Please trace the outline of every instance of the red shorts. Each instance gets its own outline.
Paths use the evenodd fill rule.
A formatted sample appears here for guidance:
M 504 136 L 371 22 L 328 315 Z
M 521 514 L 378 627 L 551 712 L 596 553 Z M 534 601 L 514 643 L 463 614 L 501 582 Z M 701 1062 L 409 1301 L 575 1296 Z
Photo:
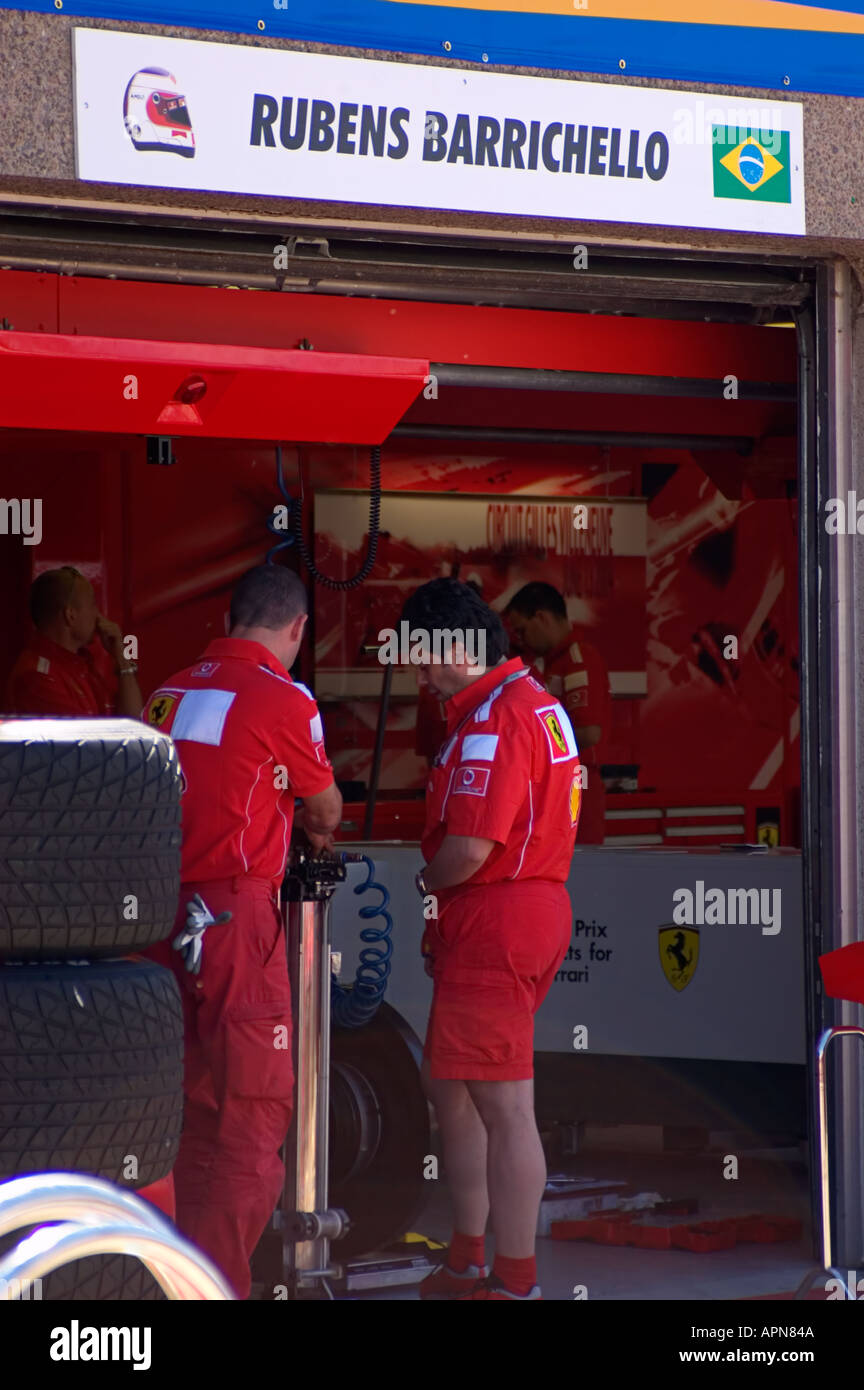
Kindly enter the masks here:
M 426 941 L 432 952 L 434 989 L 424 1054 L 430 1064 L 432 1079 L 488 1080 L 521 1080 L 533 1078 L 534 1015 L 544 999 L 571 941 L 572 909 L 564 884 L 538 880 L 524 880 L 471 887 L 442 905 L 438 919 L 429 923 Z

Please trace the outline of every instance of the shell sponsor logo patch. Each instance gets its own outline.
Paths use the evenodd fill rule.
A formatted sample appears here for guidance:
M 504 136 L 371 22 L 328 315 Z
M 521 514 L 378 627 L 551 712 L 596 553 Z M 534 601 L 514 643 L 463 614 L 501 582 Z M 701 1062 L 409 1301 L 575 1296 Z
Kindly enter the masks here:
M 581 769 L 576 772 L 571 783 L 569 796 L 570 823 L 572 828 L 577 826 L 580 812 L 582 795 L 581 776 Z
M 177 702 L 176 696 L 158 694 L 151 702 L 148 708 L 147 715 L 148 722 L 158 727 L 165 723 Z
M 454 794 L 461 793 L 479 796 L 486 796 L 490 774 L 490 769 L 486 768 L 469 766 L 462 766 L 457 770 L 453 790 Z

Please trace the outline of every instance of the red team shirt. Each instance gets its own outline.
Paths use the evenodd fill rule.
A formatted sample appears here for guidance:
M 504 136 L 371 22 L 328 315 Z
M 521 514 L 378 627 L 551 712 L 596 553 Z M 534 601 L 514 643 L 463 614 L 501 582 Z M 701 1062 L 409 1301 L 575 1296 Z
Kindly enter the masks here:
M 70 652 L 55 642 L 36 633 L 18 658 L 9 679 L 6 702 L 9 712 L 21 714 L 69 716 L 105 716 L 114 714 L 118 684 L 111 660 L 98 638 L 88 647 L 77 653 Z
M 609 737 L 611 726 L 611 698 L 608 675 L 604 660 L 595 647 L 577 636 L 577 631 L 573 628 L 563 644 L 545 655 L 532 669 L 553 696 L 561 702 L 573 723 L 582 727 L 596 725 L 602 728 L 601 744 L 581 750 L 580 756 L 583 763 L 590 766 L 598 762 L 602 743 Z
M 314 699 L 306 687 L 293 681 L 276 657 L 263 644 L 224 637 L 210 643 L 200 660 L 165 683 L 149 698 L 144 719 L 172 736 L 176 743 L 186 785 L 183 800 L 182 880 L 193 883 L 247 877 L 270 880 L 277 889 L 283 875 L 293 822 L 294 798 L 314 795 L 330 786 L 334 775 L 325 751 L 322 722 Z
M 493 668 L 446 702 L 449 736 L 429 773 L 422 852 L 428 864 L 447 834 L 482 837 L 497 842 L 485 863 L 466 884 L 437 894 L 444 900 L 468 886 L 518 879 L 565 882 L 569 875 L 581 801 L 578 752 L 572 726 L 563 708 L 531 674 L 518 657 Z

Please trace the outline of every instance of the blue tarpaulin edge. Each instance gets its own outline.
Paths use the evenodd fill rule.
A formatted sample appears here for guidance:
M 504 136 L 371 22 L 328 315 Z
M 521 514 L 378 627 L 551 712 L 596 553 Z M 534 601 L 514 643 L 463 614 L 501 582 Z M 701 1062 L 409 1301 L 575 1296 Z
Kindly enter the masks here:
M 0 9 L 35 12 L 74 20 L 85 17 L 224 33 L 251 34 L 266 40 L 281 39 L 368 50 L 494 65 L 755 88 L 790 94 L 804 92 L 864 96 L 864 36 L 667 22 L 544 15 L 395 3 L 384 0 L 303 0 L 278 9 L 273 0 L 89 0 L 65 0 L 59 12 L 52 0 L 38 0 L 25 6 L 0 0 Z M 851 13 L 864 12 L 862 0 L 825 6 Z

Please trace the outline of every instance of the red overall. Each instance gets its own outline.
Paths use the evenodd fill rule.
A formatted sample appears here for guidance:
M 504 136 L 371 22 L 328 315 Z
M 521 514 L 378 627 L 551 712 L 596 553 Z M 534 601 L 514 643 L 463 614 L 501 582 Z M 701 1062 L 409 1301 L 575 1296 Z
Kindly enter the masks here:
M 608 674 L 603 658 L 595 647 L 581 638 L 574 627 L 563 644 L 546 654 L 531 670 L 556 699 L 560 700 L 572 723 L 576 728 L 594 725 L 601 727 L 601 741 L 593 746 L 580 746 L 580 761 L 585 771 L 581 814 L 578 837 L 578 843 L 603 844 L 605 829 L 605 790 L 600 773 L 602 743 L 611 732 L 611 699 Z
M 571 908 L 566 889 L 581 805 L 580 766 L 573 731 L 565 711 L 529 673 L 516 657 L 496 667 L 446 702 L 449 736 L 429 774 L 422 851 L 428 864 L 447 835 L 472 836 L 496 842 L 485 864 L 465 885 L 437 892 L 438 917 L 429 923 L 422 947 L 433 963 L 434 992 L 425 1048 L 433 1079 L 520 1080 L 533 1077 L 533 1018 L 550 986 L 571 939 Z
M 186 925 L 186 904 L 199 892 L 214 917 L 230 910 L 231 921 L 206 928 L 199 975 L 190 974 L 168 938 L 146 954 L 173 969 L 182 989 L 186 1026 L 184 1134 L 174 1172 L 178 1227 L 222 1269 L 241 1299 L 250 1293 L 249 1259 L 277 1203 L 285 1174 L 279 1151 L 291 1120 L 293 1089 L 290 988 L 278 898 L 292 826 L 294 797 L 318 794 L 333 783 L 318 710 L 309 692 L 291 679 L 276 658 L 259 643 L 227 638 L 212 642 L 199 662 L 166 682 L 149 699 L 144 717 L 175 738 L 184 776 L 182 886 L 175 930 Z
M 113 664 L 97 634 L 89 646 L 72 653 L 51 639 L 35 633 L 19 656 L 9 678 L 6 695 L 6 710 L 20 714 L 88 717 L 112 715 L 115 711 L 118 683 Z

